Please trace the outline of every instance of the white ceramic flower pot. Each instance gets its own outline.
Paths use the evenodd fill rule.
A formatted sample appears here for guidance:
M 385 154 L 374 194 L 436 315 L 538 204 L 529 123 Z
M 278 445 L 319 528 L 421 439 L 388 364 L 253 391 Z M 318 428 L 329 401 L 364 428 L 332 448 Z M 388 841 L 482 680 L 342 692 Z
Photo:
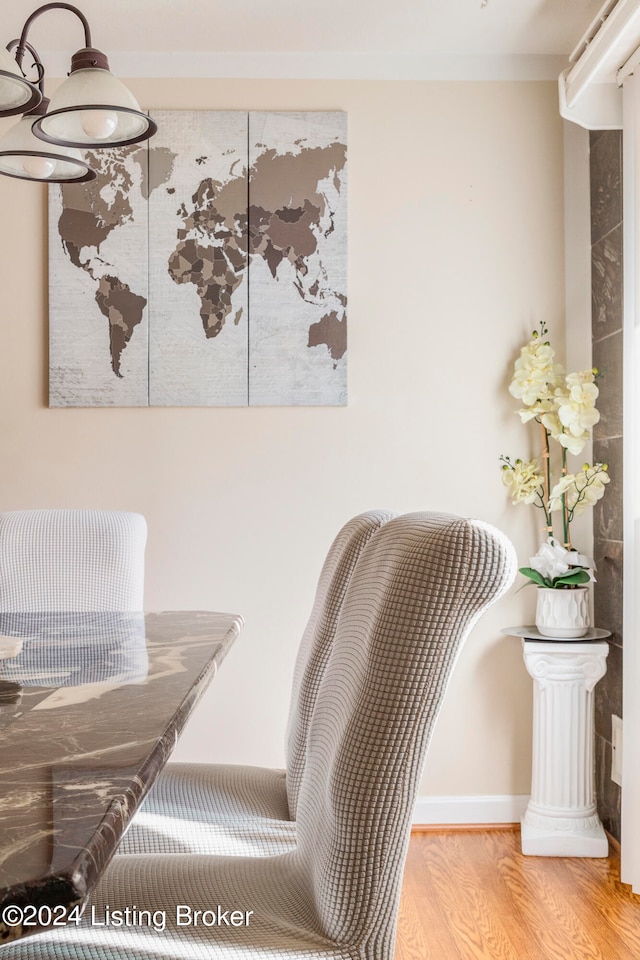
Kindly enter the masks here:
M 555 589 L 539 587 L 537 593 L 536 626 L 541 635 L 556 639 L 576 639 L 582 637 L 589 628 L 589 613 L 588 590 L 587 586 L 579 586 L 572 588 L 559 588 Z

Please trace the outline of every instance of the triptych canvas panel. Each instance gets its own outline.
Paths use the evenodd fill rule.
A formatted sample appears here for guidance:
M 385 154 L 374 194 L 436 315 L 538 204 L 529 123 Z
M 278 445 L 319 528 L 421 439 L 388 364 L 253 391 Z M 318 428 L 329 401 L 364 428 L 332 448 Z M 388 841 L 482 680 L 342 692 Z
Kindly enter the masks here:
M 88 154 L 99 176 L 94 183 L 50 188 L 50 406 L 342 405 L 346 403 L 346 118 L 344 113 L 278 113 L 151 111 L 159 132 L 150 143 Z

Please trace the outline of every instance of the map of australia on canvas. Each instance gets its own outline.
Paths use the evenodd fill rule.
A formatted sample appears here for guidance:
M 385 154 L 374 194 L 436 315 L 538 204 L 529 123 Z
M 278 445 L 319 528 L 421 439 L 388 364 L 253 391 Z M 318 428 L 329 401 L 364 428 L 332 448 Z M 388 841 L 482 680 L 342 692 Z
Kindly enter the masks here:
M 150 144 L 93 153 L 90 162 L 99 164 L 95 183 L 50 188 L 50 405 L 333 405 L 346 403 L 346 119 L 343 113 L 276 113 L 152 111 L 159 131 Z

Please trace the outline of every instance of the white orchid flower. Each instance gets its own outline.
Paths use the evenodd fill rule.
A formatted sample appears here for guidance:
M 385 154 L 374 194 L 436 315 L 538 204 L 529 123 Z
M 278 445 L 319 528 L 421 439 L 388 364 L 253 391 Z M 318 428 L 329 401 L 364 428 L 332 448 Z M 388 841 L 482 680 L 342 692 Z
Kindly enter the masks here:
M 600 414 L 595 408 L 595 403 L 599 395 L 598 387 L 593 383 L 573 384 L 566 397 L 561 399 L 558 405 L 558 416 L 562 424 L 572 436 L 579 437 L 586 431 L 590 430 L 600 419 Z
M 521 348 L 520 355 L 515 362 L 513 378 L 508 391 L 517 399 L 521 399 L 524 407 L 532 407 L 542 400 L 550 398 L 562 373 L 562 369 L 560 365 L 554 363 L 555 352 L 548 342 L 543 342 L 537 335 L 531 339 L 525 346 Z
M 599 371 L 595 368 L 565 374 L 547 337 L 547 326 L 543 321 L 521 349 L 514 365 L 509 391 L 522 404 L 517 412 L 523 425 L 534 421 L 541 426 L 542 440 L 541 458 L 525 462 L 502 455 L 502 479 L 510 494 L 512 503 L 532 504 L 543 512 L 545 535 L 552 534 L 554 527 L 553 511 L 561 511 L 562 543 L 571 544 L 570 524 L 572 520 L 601 499 L 609 482 L 607 464 L 584 465 L 582 471 L 569 473 L 568 454 L 579 455 L 590 439 L 592 429 L 601 419 L 596 407 Z M 586 582 L 593 565 L 589 558 L 563 546 L 551 537 L 531 560 L 531 567 L 520 570 L 537 584 L 572 588 Z M 552 443 L 561 447 L 561 459 L 552 451 Z M 554 485 L 559 467 L 563 474 Z
M 590 432 L 586 430 L 583 434 L 576 436 L 570 433 L 561 433 L 554 437 L 570 454 L 577 455 L 581 453 L 590 437 Z
M 589 507 L 594 505 L 604 494 L 606 484 L 610 482 L 607 464 L 598 463 L 593 466 L 586 465 L 580 473 L 564 475 L 553 488 L 550 493 L 549 508 L 552 513 L 563 507 L 562 497 L 565 496 L 567 508 L 572 518 L 581 514 Z
M 522 503 L 531 504 L 535 502 L 537 498 L 542 499 L 542 494 L 544 481 L 539 469 L 536 459 L 526 462 L 517 459 L 515 463 L 503 466 L 502 475 L 503 482 L 510 492 L 513 504 Z

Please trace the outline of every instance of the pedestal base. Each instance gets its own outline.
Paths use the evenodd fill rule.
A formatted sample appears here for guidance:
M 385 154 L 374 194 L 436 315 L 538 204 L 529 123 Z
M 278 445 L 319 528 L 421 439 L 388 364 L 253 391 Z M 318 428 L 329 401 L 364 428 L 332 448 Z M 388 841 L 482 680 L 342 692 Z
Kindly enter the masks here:
M 603 642 L 544 642 L 524 639 L 523 643 L 526 668 L 534 681 L 533 750 L 531 799 L 522 822 L 522 850 L 525 855 L 580 857 L 608 857 L 608 842 L 597 813 L 594 768 L 594 687 L 606 670 L 607 644 Z
M 558 857 L 579 857 L 602 858 L 609 856 L 609 844 L 602 825 L 599 823 L 588 828 L 570 832 L 565 829 L 561 830 L 554 830 L 552 826 L 545 828 L 531 826 L 525 822 L 526 816 L 521 822 L 521 845 L 522 853 L 526 855 Z

